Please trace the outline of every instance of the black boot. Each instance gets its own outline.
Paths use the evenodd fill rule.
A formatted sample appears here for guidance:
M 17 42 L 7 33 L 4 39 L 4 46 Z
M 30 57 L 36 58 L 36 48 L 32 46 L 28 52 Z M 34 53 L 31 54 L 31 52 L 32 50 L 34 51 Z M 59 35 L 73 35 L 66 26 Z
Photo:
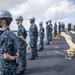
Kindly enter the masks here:
M 41 48 L 44 49 L 44 47 Z
M 23 70 L 19 72 L 18 71 L 17 75 L 25 74 L 25 71 Z
M 53 36 L 56 37 L 56 35 Z
M 17 75 L 25 74 L 25 69 L 22 68 L 21 70 L 19 66 L 17 70 Z
M 38 55 L 39 54 L 35 53 L 35 57 L 38 57 Z
M 44 49 L 41 48 L 37 51 L 42 51 Z
M 35 55 L 30 55 L 32 56 L 28 59 L 31 60 L 35 60 Z
M 49 45 L 49 42 L 47 42 L 46 45 Z

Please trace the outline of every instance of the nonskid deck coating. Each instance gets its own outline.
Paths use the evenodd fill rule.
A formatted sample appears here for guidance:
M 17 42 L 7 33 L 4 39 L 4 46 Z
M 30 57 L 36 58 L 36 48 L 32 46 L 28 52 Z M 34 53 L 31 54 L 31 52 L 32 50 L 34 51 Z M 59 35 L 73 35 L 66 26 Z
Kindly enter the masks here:
M 25 75 L 75 75 L 75 58 L 71 59 L 72 60 L 65 59 L 65 56 L 55 52 L 56 51 L 61 51 L 55 48 L 51 45 L 45 45 L 45 49 L 41 52 L 38 52 L 39 57 L 37 58 L 35 59 L 37 60 L 28 60 L 29 56 L 30 58 L 30 53 L 27 54 L 27 70 L 26 74 L 22 74 Z M 60 48 L 62 48 L 66 50 L 70 48 L 69 47 L 64 38 L 64 37 L 61 36 L 60 40 L 52 40 L 52 42 Z M 74 38 L 75 37 L 73 34 L 72 38 Z M 63 50 L 62 52 L 64 53 Z M 38 47 L 39 49 L 39 46 Z

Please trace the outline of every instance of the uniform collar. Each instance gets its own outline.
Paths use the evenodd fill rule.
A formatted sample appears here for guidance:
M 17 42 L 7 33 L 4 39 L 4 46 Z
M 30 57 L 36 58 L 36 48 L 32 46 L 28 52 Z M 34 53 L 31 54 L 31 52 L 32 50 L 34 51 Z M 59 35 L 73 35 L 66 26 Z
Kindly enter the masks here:
M 35 25 L 35 23 L 31 23 L 31 25 Z
M 22 24 L 19 24 L 18 27 L 22 26 Z
M 7 30 L 10 30 L 10 28 L 7 28 L 3 31 Z

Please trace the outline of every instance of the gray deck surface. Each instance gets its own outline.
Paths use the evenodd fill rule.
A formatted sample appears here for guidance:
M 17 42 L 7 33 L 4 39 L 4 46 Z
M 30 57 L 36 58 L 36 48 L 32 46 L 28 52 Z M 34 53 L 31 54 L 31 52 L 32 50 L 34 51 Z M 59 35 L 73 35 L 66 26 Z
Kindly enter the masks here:
M 51 45 L 45 45 L 45 49 L 41 52 L 38 52 L 39 57 L 37 58 L 35 59 L 37 60 L 28 60 L 29 56 L 30 58 L 30 53 L 27 54 L 27 70 L 26 74 L 22 74 L 25 75 L 75 75 L 75 58 L 71 59 L 72 60 L 66 59 L 65 60 L 65 56 L 61 54 L 55 52 L 57 51 L 61 51 L 62 50 L 59 50 L 55 48 Z M 69 49 L 69 47 L 64 38 L 61 36 L 60 40 L 52 40 L 53 43 L 59 47 L 65 49 L 65 50 Z M 74 35 L 70 33 L 70 35 L 71 35 L 73 39 L 72 39 L 74 42 L 75 44 L 74 36 L 75 38 L 75 35 Z M 63 50 L 62 51 L 64 53 L 65 54 Z M 38 47 L 39 49 L 39 46 Z

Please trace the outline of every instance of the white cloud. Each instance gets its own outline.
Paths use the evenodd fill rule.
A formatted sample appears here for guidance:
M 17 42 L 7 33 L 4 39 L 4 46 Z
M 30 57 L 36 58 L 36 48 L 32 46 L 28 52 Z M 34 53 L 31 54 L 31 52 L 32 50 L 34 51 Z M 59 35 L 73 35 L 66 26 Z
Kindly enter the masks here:
M 29 0 L 0 0 L 0 10 L 11 9 L 14 7 L 14 9 L 16 5 L 19 5 L 23 3 L 25 3 Z
M 49 7 L 47 11 L 44 15 L 44 16 L 52 19 L 55 20 L 63 19 L 75 13 L 75 8 L 74 10 L 75 6 L 75 5 L 72 5 L 72 2 L 68 2 L 68 0 L 60 0 L 62 1 L 58 0 L 58 2 L 53 4 Z
M 1 6 L 2 4 L 6 6 L 5 9 L 8 8 L 8 10 L 12 13 L 14 18 L 18 15 L 22 15 L 24 17 L 24 21 L 23 24 L 25 25 L 26 29 L 28 29 L 30 25 L 29 24 L 29 18 L 32 16 L 36 17 L 36 22 L 38 25 L 38 22 L 43 21 L 47 21 L 45 20 L 52 19 L 54 21 L 60 21 L 60 20 L 64 21 L 64 20 L 68 21 L 66 18 L 72 15 L 74 15 L 75 11 L 75 5 L 72 1 L 64 0 L 20 0 L 22 1 L 14 0 L 16 1 L 12 0 L 10 0 L 8 3 L 7 1 L 7 0 L 3 1 L 0 1 Z M 15 27 L 16 23 L 15 25 L 15 20 L 13 23 L 14 25 L 10 28 L 14 28 L 12 29 L 16 28 L 17 30 L 17 27 Z M 0 7 L 1 10 L 3 8 L 4 10 L 4 7 Z M 6 5 L 7 2 L 8 4 Z

